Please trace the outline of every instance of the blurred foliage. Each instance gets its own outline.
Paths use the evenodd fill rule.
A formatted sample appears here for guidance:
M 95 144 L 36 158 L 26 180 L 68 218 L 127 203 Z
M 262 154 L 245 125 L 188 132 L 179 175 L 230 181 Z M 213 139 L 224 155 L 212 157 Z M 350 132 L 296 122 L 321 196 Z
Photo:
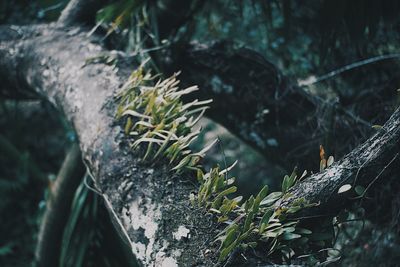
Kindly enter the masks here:
M 334 248 L 340 251 L 342 259 L 341 266 L 397 266 L 400 259 L 398 252 L 400 246 L 400 242 L 398 233 L 392 226 L 384 225 L 377 226 L 369 221 L 364 219 L 366 211 L 362 207 L 355 206 L 350 209 L 341 212 L 335 222 L 335 241 Z
M 236 182 L 238 189 L 238 195 L 242 195 L 248 197 L 264 185 L 268 185 L 274 192 L 280 188 L 281 178 L 285 175 L 285 170 L 266 161 L 263 156 L 251 148 L 242 141 L 236 137 L 222 126 L 204 117 L 199 123 L 202 130 L 197 140 L 193 145 L 195 150 L 200 149 L 214 140 L 219 139 L 218 143 L 212 147 L 205 158 L 203 163 L 206 169 L 210 169 L 217 162 L 221 168 L 226 168 L 238 160 L 237 166 L 228 172 L 232 177 L 237 177 Z
M 43 198 L 50 182 L 55 176 L 69 142 L 67 136 L 70 132 L 63 127 L 61 117 L 48 104 L 37 101 L 13 101 L 0 99 L 0 106 L 0 191 L 0 266 L 27 266 L 32 261 L 40 219 L 45 206 Z
M 129 251 L 127 246 L 121 241 L 118 234 L 111 224 L 111 220 L 107 211 L 102 203 L 99 195 L 88 188 L 83 180 L 76 192 L 72 205 L 70 217 L 65 228 L 62 243 L 60 262 L 60 267 L 71 267 L 94 266 L 98 267 L 131 266 L 136 266 L 134 259 Z
M 15 0 L 11 1 L 5 0 L 0 0 L 0 24 L 9 24 L 24 25 L 32 23 L 39 23 L 48 22 L 56 20 L 67 3 L 67 0 L 33 0 L 35 1 L 27 0 Z

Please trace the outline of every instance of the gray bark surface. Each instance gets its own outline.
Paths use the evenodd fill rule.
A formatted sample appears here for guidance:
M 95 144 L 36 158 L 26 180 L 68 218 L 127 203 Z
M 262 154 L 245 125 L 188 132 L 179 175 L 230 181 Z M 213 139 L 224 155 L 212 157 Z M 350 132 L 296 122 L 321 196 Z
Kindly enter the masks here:
M 15 28 L 19 33 L 18 38 L 13 37 L 9 42 L 2 39 L 0 46 L 1 83 L 13 86 L 17 92 L 33 91 L 52 102 L 66 117 L 71 123 L 76 131 L 85 163 L 89 169 L 121 235 L 128 243 L 133 253 L 142 265 L 147 266 L 184 266 L 188 264 L 210 266 L 215 259 L 213 253 L 205 253 L 215 235 L 216 228 L 211 216 L 206 215 L 203 210 L 191 207 L 188 195 L 198 187 L 192 180 L 182 177 L 176 177 L 167 164 L 148 165 L 143 163 L 135 153 L 131 152 L 120 126 L 115 121 L 116 104 L 114 97 L 126 80 L 130 72 L 126 69 L 116 69 L 105 64 L 86 64 L 87 59 L 98 56 L 104 51 L 95 38 L 88 38 L 84 29 L 76 28 L 59 28 L 50 26 L 46 28 Z M 189 236 L 179 236 L 182 227 L 189 230 Z
M 212 244 L 218 228 L 213 217 L 205 213 L 203 209 L 191 207 L 188 194 L 198 189 L 192 177 L 178 176 L 170 171 L 170 166 L 163 162 L 143 163 L 138 156 L 138 152 L 132 152 L 120 125 L 115 120 L 116 103 L 115 98 L 133 68 L 123 64 L 114 67 L 103 63 L 87 64 L 87 60 L 107 52 L 95 36 L 88 37 L 86 28 L 48 25 L 25 27 L 1 27 L 0 32 L 0 83 L 13 91 L 11 94 L 22 95 L 26 92 L 34 92 L 53 103 L 72 124 L 77 134 L 84 161 L 94 179 L 108 209 L 113 217 L 115 225 L 142 266 L 212 266 L 216 261 L 216 246 Z M 304 198 L 313 203 L 320 203 L 319 207 L 309 209 L 309 213 L 319 214 L 327 208 L 334 210 L 341 208 L 348 200 L 348 194 L 334 194 L 340 186 L 357 178 L 357 183 L 368 184 L 377 177 L 381 180 L 381 171 L 398 169 L 399 133 L 400 116 L 398 109 L 382 129 L 367 141 L 324 172 L 314 175 L 295 186 L 291 192 L 292 196 L 280 202 L 281 207 L 287 205 L 296 198 Z M 278 93 L 278 98 L 288 95 L 296 96 L 303 93 L 285 90 Z M 255 68 L 252 79 L 268 79 L 265 73 L 260 73 Z M 246 104 L 257 100 L 260 96 L 250 94 Z M 232 118 L 240 123 L 247 125 L 247 117 Z M 312 106 L 312 102 L 305 98 L 299 105 Z M 187 75 L 187 81 L 199 82 L 194 75 Z M 243 87 L 242 95 L 247 97 L 246 92 L 253 84 Z M 246 134 L 252 133 L 252 128 L 242 127 Z M 266 101 L 272 96 L 267 94 L 260 97 Z M 279 130 L 270 137 L 279 138 Z M 254 112 L 259 112 L 263 107 L 255 107 Z M 280 87 L 280 81 L 273 81 L 276 85 Z M 181 236 L 187 229 L 190 234 Z M 233 75 L 233 71 L 223 73 Z M 233 56 L 231 64 L 236 60 Z

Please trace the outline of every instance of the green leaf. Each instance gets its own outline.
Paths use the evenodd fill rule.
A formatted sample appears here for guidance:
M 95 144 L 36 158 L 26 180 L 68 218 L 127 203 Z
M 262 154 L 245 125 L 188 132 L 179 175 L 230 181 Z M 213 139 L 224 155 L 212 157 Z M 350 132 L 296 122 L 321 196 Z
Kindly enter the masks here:
M 248 246 L 252 248 L 256 248 L 258 244 L 257 242 L 251 242 L 247 243 L 247 247 Z
M 302 210 L 302 207 L 297 205 L 295 206 L 290 206 L 286 212 L 287 213 L 288 213 L 292 214 L 298 212 L 301 208 Z
M 286 193 L 289 188 L 290 182 L 290 177 L 287 175 L 285 175 L 282 183 L 282 192 L 285 193 Z
M 271 193 L 263 199 L 260 203 L 261 206 L 270 206 L 274 203 L 282 196 L 282 192 L 273 192 Z
M 296 228 L 296 233 L 304 235 L 307 235 L 312 234 L 312 231 L 304 228 Z
M 359 185 L 357 185 L 354 190 L 355 190 L 356 193 L 360 196 L 364 195 L 365 191 L 365 188 L 363 186 Z
M 253 230 L 253 228 L 249 228 L 247 231 L 240 235 L 239 239 L 238 237 L 239 242 L 240 242 L 246 239 L 250 234 Z
M 173 170 L 178 170 L 182 168 L 188 164 L 190 160 L 192 155 L 188 155 L 182 159 L 176 166 L 171 169 Z
M 255 213 L 257 213 L 259 208 L 260 202 L 264 199 L 268 192 L 268 187 L 266 184 L 260 191 L 256 197 L 253 205 L 252 210 Z
M 280 228 L 276 228 L 278 229 L 274 229 L 273 231 L 267 231 L 262 235 L 264 236 L 272 238 L 276 238 L 283 233 L 283 230 Z
M 249 209 L 253 206 L 254 202 L 254 198 L 252 194 L 248 200 L 247 200 L 245 204 L 245 208 L 244 208 L 246 213 L 247 213 Z
M 226 215 L 227 214 L 234 208 L 236 207 L 237 203 L 235 201 L 225 198 L 223 202 L 223 204 L 220 208 L 220 211 L 224 214 Z
M 262 218 L 261 219 L 259 225 L 259 230 L 260 234 L 262 234 L 266 228 L 271 217 L 273 213 L 273 212 L 272 208 L 271 210 L 266 211 Z
M 255 213 L 251 211 L 250 211 L 247 217 L 246 218 L 245 223 L 243 228 L 243 232 L 245 232 L 249 230 L 250 228 L 250 226 L 254 218 Z
M 339 194 L 349 191 L 352 187 L 350 184 L 345 184 L 343 185 L 339 188 L 338 193 Z
M 221 203 L 223 197 L 232 193 L 236 192 L 237 188 L 236 186 L 229 187 L 231 188 L 226 189 L 218 194 L 218 195 L 212 203 L 212 208 L 214 208 L 216 209 L 220 207 Z
M 296 230 L 295 227 L 286 227 L 282 229 L 284 230 L 283 231 L 286 233 L 292 233 Z
M 260 201 L 264 199 L 267 195 L 268 191 L 268 185 L 265 185 L 260 191 L 257 196 L 259 199 L 260 197 Z
M 196 177 L 197 177 L 198 182 L 202 184 L 204 181 L 204 174 L 202 170 L 201 169 L 197 169 Z
M 13 242 L 9 242 L 11 243 L 8 243 L 0 247 L 0 256 L 6 256 L 10 254 L 12 254 L 13 250 L 14 243 Z
M 228 231 L 227 232 L 226 236 L 222 243 L 221 242 L 220 250 L 225 248 L 232 244 L 240 232 L 238 231 L 239 227 L 238 225 L 234 223 L 230 226 Z
M 285 232 L 282 237 L 282 239 L 287 241 L 296 239 L 301 238 L 301 235 L 299 234 L 297 234 L 289 232 Z
M 123 116 L 129 115 L 132 116 L 141 118 L 145 119 L 149 119 L 150 121 L 151 117 L 140 113 L 133 110 L 127 110 L 123 112 L 122 115 Z
M 225 260 L 234 248 L 236 248 L 239 242 L 237 238 L 232 244 L 221 251 L 218 261 L 221 262 Z
M 329 156 L 328 160 L 327 161 L 327 167 L 330 167 L 334 162 L 334 157 L 333 156 Z

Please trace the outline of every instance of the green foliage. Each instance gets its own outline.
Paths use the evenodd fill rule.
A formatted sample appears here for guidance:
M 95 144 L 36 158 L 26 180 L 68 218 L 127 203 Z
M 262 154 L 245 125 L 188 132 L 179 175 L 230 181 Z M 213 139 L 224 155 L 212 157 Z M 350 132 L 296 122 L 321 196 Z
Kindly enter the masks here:
M 290 176 L 285 176 L 282 186 L 282 192 L 273 192 L 268 195 L 268 186 L 264 186 L 255 197 L 251 196 L 245 201 L 242 202 L 242 197 L 231 198 L 228 196 L 236 191 L 236 187 L 230 185 L 234 182 L 234 178 L 227 178 L 225 170 L 220 171 L 219 167 L 215 167 L 205 174 L 200 171 L 198 173 L 198 179 L 200 183 L 200 188 L 197 197 L 198 204 L 206 208 L 211 212 L 217 214 L 218 221 L 227 224 L 224 230 L 217 236 L 217 240 L 221 243 L 219 249 L 220 253 L 219 257 L 219 261 L 224 261 L 234 249 L 261 248 L 265 251 L 268 256 L 274 253 L 280 253 L 285 259 L 289 260 L 294 254 L 294 249 L 300 249 L 303 244 L 308 241 L 308 237 L 313 233 L 309 230 L 298 227 L 299 220 L 287 219 L 287 215 L 292 214 L 309 205 L 304 199 L 300 199 L 287 208 L 280 208 L 276 203 L 296 182 L 297 176 L 294 171 Z
M 133 72 L 118 97 L 119 103 L 117 110 L 116 118 L 125 121 L 124 128 L 125 134 L 132 139 L 131 148 L 135 149 L 144 148 L 144 154 L 143 159 L 153 162 L 160 157 L 166 157 L 170 164 L 174 163 L 172 170 L 181 171 L 188 170 L 195 170 L 197 174 L 197 179 L 200 185 L 197 196 L 191 195 L 189 201 L 217 215 L 218 222 L 227 224 L 226 228 L 216 237 L 221 243 L 219 261 L 223 261 L 236 249 L 246 249 L 250 247 L 263 248 L 267 255 L 279 252 L 285 260 L 289 260 L 294 254 L 294 249 L 300 249 L 307 241 L 311 231 L 299 228 L 297 220 L 287 219 L 288 215 L 295 213 L 301 209 L 311 205 L 303 199 L 296 200 L 288 207 L 281 208 L 275 203 L 281 198 L 289 197 L 290 189 L 299 180 L 295 170 L 290 176 L 286 175 L 282 183 L 282 191 L 268 194 L 268 186 L 264 186 L 255 197 L 251 195 L 244 203 L 241 196 L 230 198 L 237 191 L 237 187 L 233 185 L 235 178 L 228 178 L 228 173 L 236 163 L 226 169 L 222 170 L 218 167 L 211 168 L 209 172 L 205 173 L 199 162 L 206 152 L 215 142 L 196 153 L 192 152 L 189 146 L 198 136 L 201 131 L 192 129 L 204 113 L 210 100 L 204 101 L 195 100 L 187 104 L 182 103 L 181 96 L 199 89 L 195 86 L 178 91 L 177 73 L 169 78 L 155 82 L 156 77 L 145 71 L 142 66 Z
M 208 107 L 206 105 L 212 100 L 201 101 L 195 100 L 189 103 L 185 104 L 180 100 L 181 96 L 197 90 L 196 85 L 182 90 L 178 90 L 178 86 L 179 82 L 176 78 L 178 73 L 169 78 L 155 82 L 156 76 L 152 76 L 149 72 L 145 73 L 142 66 L 139 69 L 133 72 L 123 90 L 119 96 L 119 103 L 117 114 L 117 119 L 126 118 L 125 129 L 125 133 L 135 139 L 131 147 L 135 149 L 142 145 L 146 147 L 146 151 L 143 157 L 144 160 L 149 159 L 153 161 L 161 157 L 166 157 L 170 164 L 175 164 L 172 170 L 191 169 L 198 170 L 199 162 L 206 152 L 215 142 L 198 152 L 192 152 L 189 146 L 198 136 L 200 130 L 192 130 L 194 125 L 198 122 Z
M 98 23 L 103 24 L 107 27 L 109 27 L 109 33 L 119 28 L 126 28 L 129 24 L 129 23 L 133 16 L 139 12 L 143 4 L 143 1 L 129 0 L 124 0 L 120 1 L 117 1 L 113 3 L 108 5 L 97 12 L 96 19 Z
M 0 180 L 0 266 L 28 266 L 32 262 L 37 239 L 37 233 L 40 220 L 45 204 L 42 200 L 44 193 L 50 183 L 48 179 L 54 171 L 54 166 L 58 166 L 63 155 L 65 142 L 52 142 L 60 136 L 60 122 L 55 113 L 43 120 L 41 115 L 46 111 L 46 105 L 42 105 L 40 110 L 36 109 L 37 103 L 0 99 Z M 49 131 L 53 135 L 54 139 L 48 136 Z
M 126 250 L 126 246 L 119 238 L 118 233 L 114 230 L 107 212 L 101 202 L 100 197 L 93 192 L 82 182 L 75 194 L 71 209 L 71 212 L 65 228 L 62 240 L 60 260 L 59 266 L 62 267 L 74 266 L 72 267 L 87 266 L 137 266 L 133 259 Z

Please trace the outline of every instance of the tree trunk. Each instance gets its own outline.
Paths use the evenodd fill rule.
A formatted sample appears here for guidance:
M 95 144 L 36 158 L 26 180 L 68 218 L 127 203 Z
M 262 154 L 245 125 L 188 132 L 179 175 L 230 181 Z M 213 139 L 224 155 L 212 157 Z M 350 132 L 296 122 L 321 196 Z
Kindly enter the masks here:
M 131 152 L 120 126 L 115 121 L 116 104 L 113 98 L 125 82 L 130 72 L 125 66 L 114 68 L 105 64 L 86 64 L 86 60 L 105 52 L 95 38 L 88 39 L 86 30 L 79 28 L 60 28 L 49 26 L 47 27 L 15 27 L 19 38 L 10 38 L 8 42 L 1 38 L 0 61 L 1 81 L 20 93 L 31 90 L 48 99 L 61 111 L 72 124 L 77 133 L 84 161 L 93 176 L 118 230 L 127 241 L 137 259 L 145 266 L 166 266 L 196 264 L 212 265 L 214 258 L 205 252 L 213 240 L 216 229 L 211 216 L 205 215 L 203 211 L 189 206 L 189 194 L 196 189 L 196 185 L 190 180 L 183 177 L 175 177 L 170 171 L 170 167 L 162 164 L 155 166 L 143 164 L 135 153 Z M 190 230 L 188 238 L 179 236 L 181 227 Z M 9 28 L 1 30 L 8 32 Z

